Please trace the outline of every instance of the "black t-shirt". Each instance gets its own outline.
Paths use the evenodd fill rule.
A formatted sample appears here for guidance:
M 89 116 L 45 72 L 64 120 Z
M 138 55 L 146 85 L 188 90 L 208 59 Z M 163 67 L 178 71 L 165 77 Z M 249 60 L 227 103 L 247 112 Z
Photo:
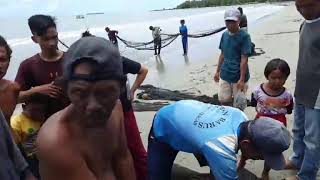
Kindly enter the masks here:
M 141 68 L 141 64 L 132 60 L 129 59 L 125 57 L 122 57 L 123 71 L 124 74 L 126 75 L 130 73 L 131 74 L 138 74 Z M 124 87 L 125 91 L 121 93 L 120 98 L 122 105 L 124 113 L 125 112 L 127 112 L 131 110 L 132 109 L 132 105 L 130 100 L 127 97 L 127 91 L 126 87 Z

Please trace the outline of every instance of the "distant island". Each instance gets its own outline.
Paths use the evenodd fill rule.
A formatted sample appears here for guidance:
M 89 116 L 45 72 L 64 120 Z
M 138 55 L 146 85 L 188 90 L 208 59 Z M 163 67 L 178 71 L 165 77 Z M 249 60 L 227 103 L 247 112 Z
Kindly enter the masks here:
M 281 2 L 290 1 L 288 0 L 190 0 L 186 1 L 177 6 L 176 9 L 196 8 L 220 6 L 233 5 L 241 4 L 254 3 L 277 2 Z

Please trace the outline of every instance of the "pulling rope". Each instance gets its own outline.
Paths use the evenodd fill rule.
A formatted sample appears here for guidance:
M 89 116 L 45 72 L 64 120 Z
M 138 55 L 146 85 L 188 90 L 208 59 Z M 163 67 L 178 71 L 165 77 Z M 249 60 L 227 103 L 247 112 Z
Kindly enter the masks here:
M 117 38 L 129 48 L 133 48 L 139 50 L 154 50 L 154 40 L 147 42 L 135 42 L 126 40 L 118 36 L 116 36 Z M 167 47 L 168 46 L 176 40 L 180 35 L 180 33 L 176 33 L 178 34 L 161 34 L 161 48 Z M 196 34 L 188 34 L 188 37 L 191 38 L 200 38 L 210 36 L 220 32 L 226 29 L 226 27 L 222 27 L 216 29 L 210 30 Z M 67 45 L 59 39 L 58 40 L 62 45 L 68 49 L 70 47 Z
M 69 46 L 67 45 L 59 39 L 58 40 L 62 45 L 68 49 L 69 49 Z

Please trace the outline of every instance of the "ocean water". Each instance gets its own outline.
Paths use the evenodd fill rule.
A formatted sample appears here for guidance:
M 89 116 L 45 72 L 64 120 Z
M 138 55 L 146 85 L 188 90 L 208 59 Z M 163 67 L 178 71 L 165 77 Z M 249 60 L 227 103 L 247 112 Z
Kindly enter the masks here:
M 145 12 L 131 14 L 129 9 L 127 13 L 117 14 L 113 14 L 107 13 L 95 15 L 85 15 L 85 19 L 77 19 L 73 16 L 56 17 L 59 35 L 59 38 L 65 43 L 70 45 L 80 37 L 82 32 L 89 28 L 91 33 L 98 36 L 107 37 L 104 28 L 108 26 L 119 31 L 119 36 L 127 40 L 141 42 L 146 42 L 152 40 L 151 33 L 149 29 L 150 25 L 162 27 L 162 33 L 178 33 L 180 19 L 185 19 L 189 33 L 198 33 L 224 26 L 223 14 L 226 9 L 235 7 L 219 7 L 196 9 L 176 10 Z M 140 51 L 133 49 L 127 48 L 119 41 L 121 54 L 146 65 L 149 67 L 149 74 L 146 82 L 159 86 L 172 87 L 177 88 L 182 86 L 179 79 L 183 79 L 184 74 L 183 71 L 187 71 L 192 65 L 212 61 L 212 57 L 218 55 L 218 45 L 221 37 L 221 33 L 212 36 L 198 39 L 189 39 L 189 56 L 186 60 L 182 55 L 182 47 L 180 37 L 169 46 L 163 49 L 161 53 L 161 60 L 157 60 L 153 55 L 153 51 Z M 33 43 L 30 37 L 31 34 L 27 25 L 27 18 L 17 18 L 15 19 L 4 19 L 0 20 L 0 34 L 6 38 L 13 49 L 13 55 L 9 69 L 6 78 L 12 80 L 14 79 L 20 63 L 25 59 L 40 51 L 37 44 Z M 249 28 L 253 28 L 273 14 L 281 10 L 283 7 L 279 5 L 263 4 L 243 6 L 244 11 L 248 18 Z M 59 49 L 66 50 L 66 48 L 59 44 Z

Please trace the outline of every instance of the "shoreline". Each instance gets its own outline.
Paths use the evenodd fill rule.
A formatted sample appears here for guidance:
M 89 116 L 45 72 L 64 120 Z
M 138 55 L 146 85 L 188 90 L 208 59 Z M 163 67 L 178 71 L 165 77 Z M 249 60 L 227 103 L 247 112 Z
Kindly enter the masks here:
M 243 3 L 226 4 L 224 5 L 216 5 L 200 7 L 195 7 L 179 8 L 178 6 L 174 8 L 163 9 L 163 11 L 170 10 L 174 10 L 189 9 L 194 9 L 207 8 L 218 7 L 222 7 L 239 6 L 255 5 L 258 4 L 266 4 L 277 5 L 290 6 L 290 2 L 291 3 L 294 1 L 292 0 L 289 0 L 285 1 L 275 1 L 257 2 L 255 1 Z M 157 10 L 151 10 L 154 11 L 162 11 L 161 9 Z M 180 4 L 181 5 L 185 3 L 189 1 L 186 1 Z
M 259 25 L 249 29 L 251 38 L 256 45 L 256 48 L 261 48 L 265 53 L 259 56 L 249 57 L 249 66 L 251 75 L 247 97 L 250 97 L 252 90 L 257 86 L 266 81 L 263 73 L 266 63 L 273 58 L 281 58 L 287 61 L 291 69 L 291 73 L 285 85 L 285 86 L 293 95 L 295 84 L 295 76 L 298 57 L 298 40 L 299 42 L 298 32 L 302 18 L 296 10 L 294 3 L 291 3 L 280 11 L 274 14 L 269 18 L 260 23 Z M 202 65 L 197 64 L 189 70 L 189 75 L 186 79 L 185 89 L 190 89 L 196 93 L 198 89 L 202 94 L 211 95 L 216 93 L 218 88 L 217 84 L 213 82 L 213 75 L 215 71 L 218 58 L 217 57 L 212 61 L 208 61 Z M 183 168 L 178 168 L 174 170 L 175 178 L 177 180 L 186 180 L 191 179 L 195 176 L 199 177 L 201 173 L 208 173 L 210 168 L 206 167 L 201 168 L 192 154 L 180 152 L 174 163 Z M 135 112 L 138 125 L 141 132 L 141 136 L 146 149 L 147 147 L 147 137 L 151 127 L 153 117 L 156 112 Z M 241 176 L 240 180 L 255 179 L 256 177 L 260 177 L 263 169 L 263 161 L 253 161 L 249 160 L 245 168 L 249 171 L 242 176 Z M 295 175 L 296 171 L 287 170 L 277 171 L 270 171 L 270 180 L 279 180 L 290 176 Z M 249 119 L 255 118 L 255 109 L 250 107 L 245 110 L 245 112 Z M 293 115 L 288 115 L 287 118 L 289 130 L 291 133 L 293 121 Z M 287 159 L 292 153 L 292 146 L 284 154 Z M 320 180 L 320 173 L 318 173 L 318 177 Z M 191 78 L 193 82 L 189 82 Z M 185 176 L 182 174 L 190 174 Z

